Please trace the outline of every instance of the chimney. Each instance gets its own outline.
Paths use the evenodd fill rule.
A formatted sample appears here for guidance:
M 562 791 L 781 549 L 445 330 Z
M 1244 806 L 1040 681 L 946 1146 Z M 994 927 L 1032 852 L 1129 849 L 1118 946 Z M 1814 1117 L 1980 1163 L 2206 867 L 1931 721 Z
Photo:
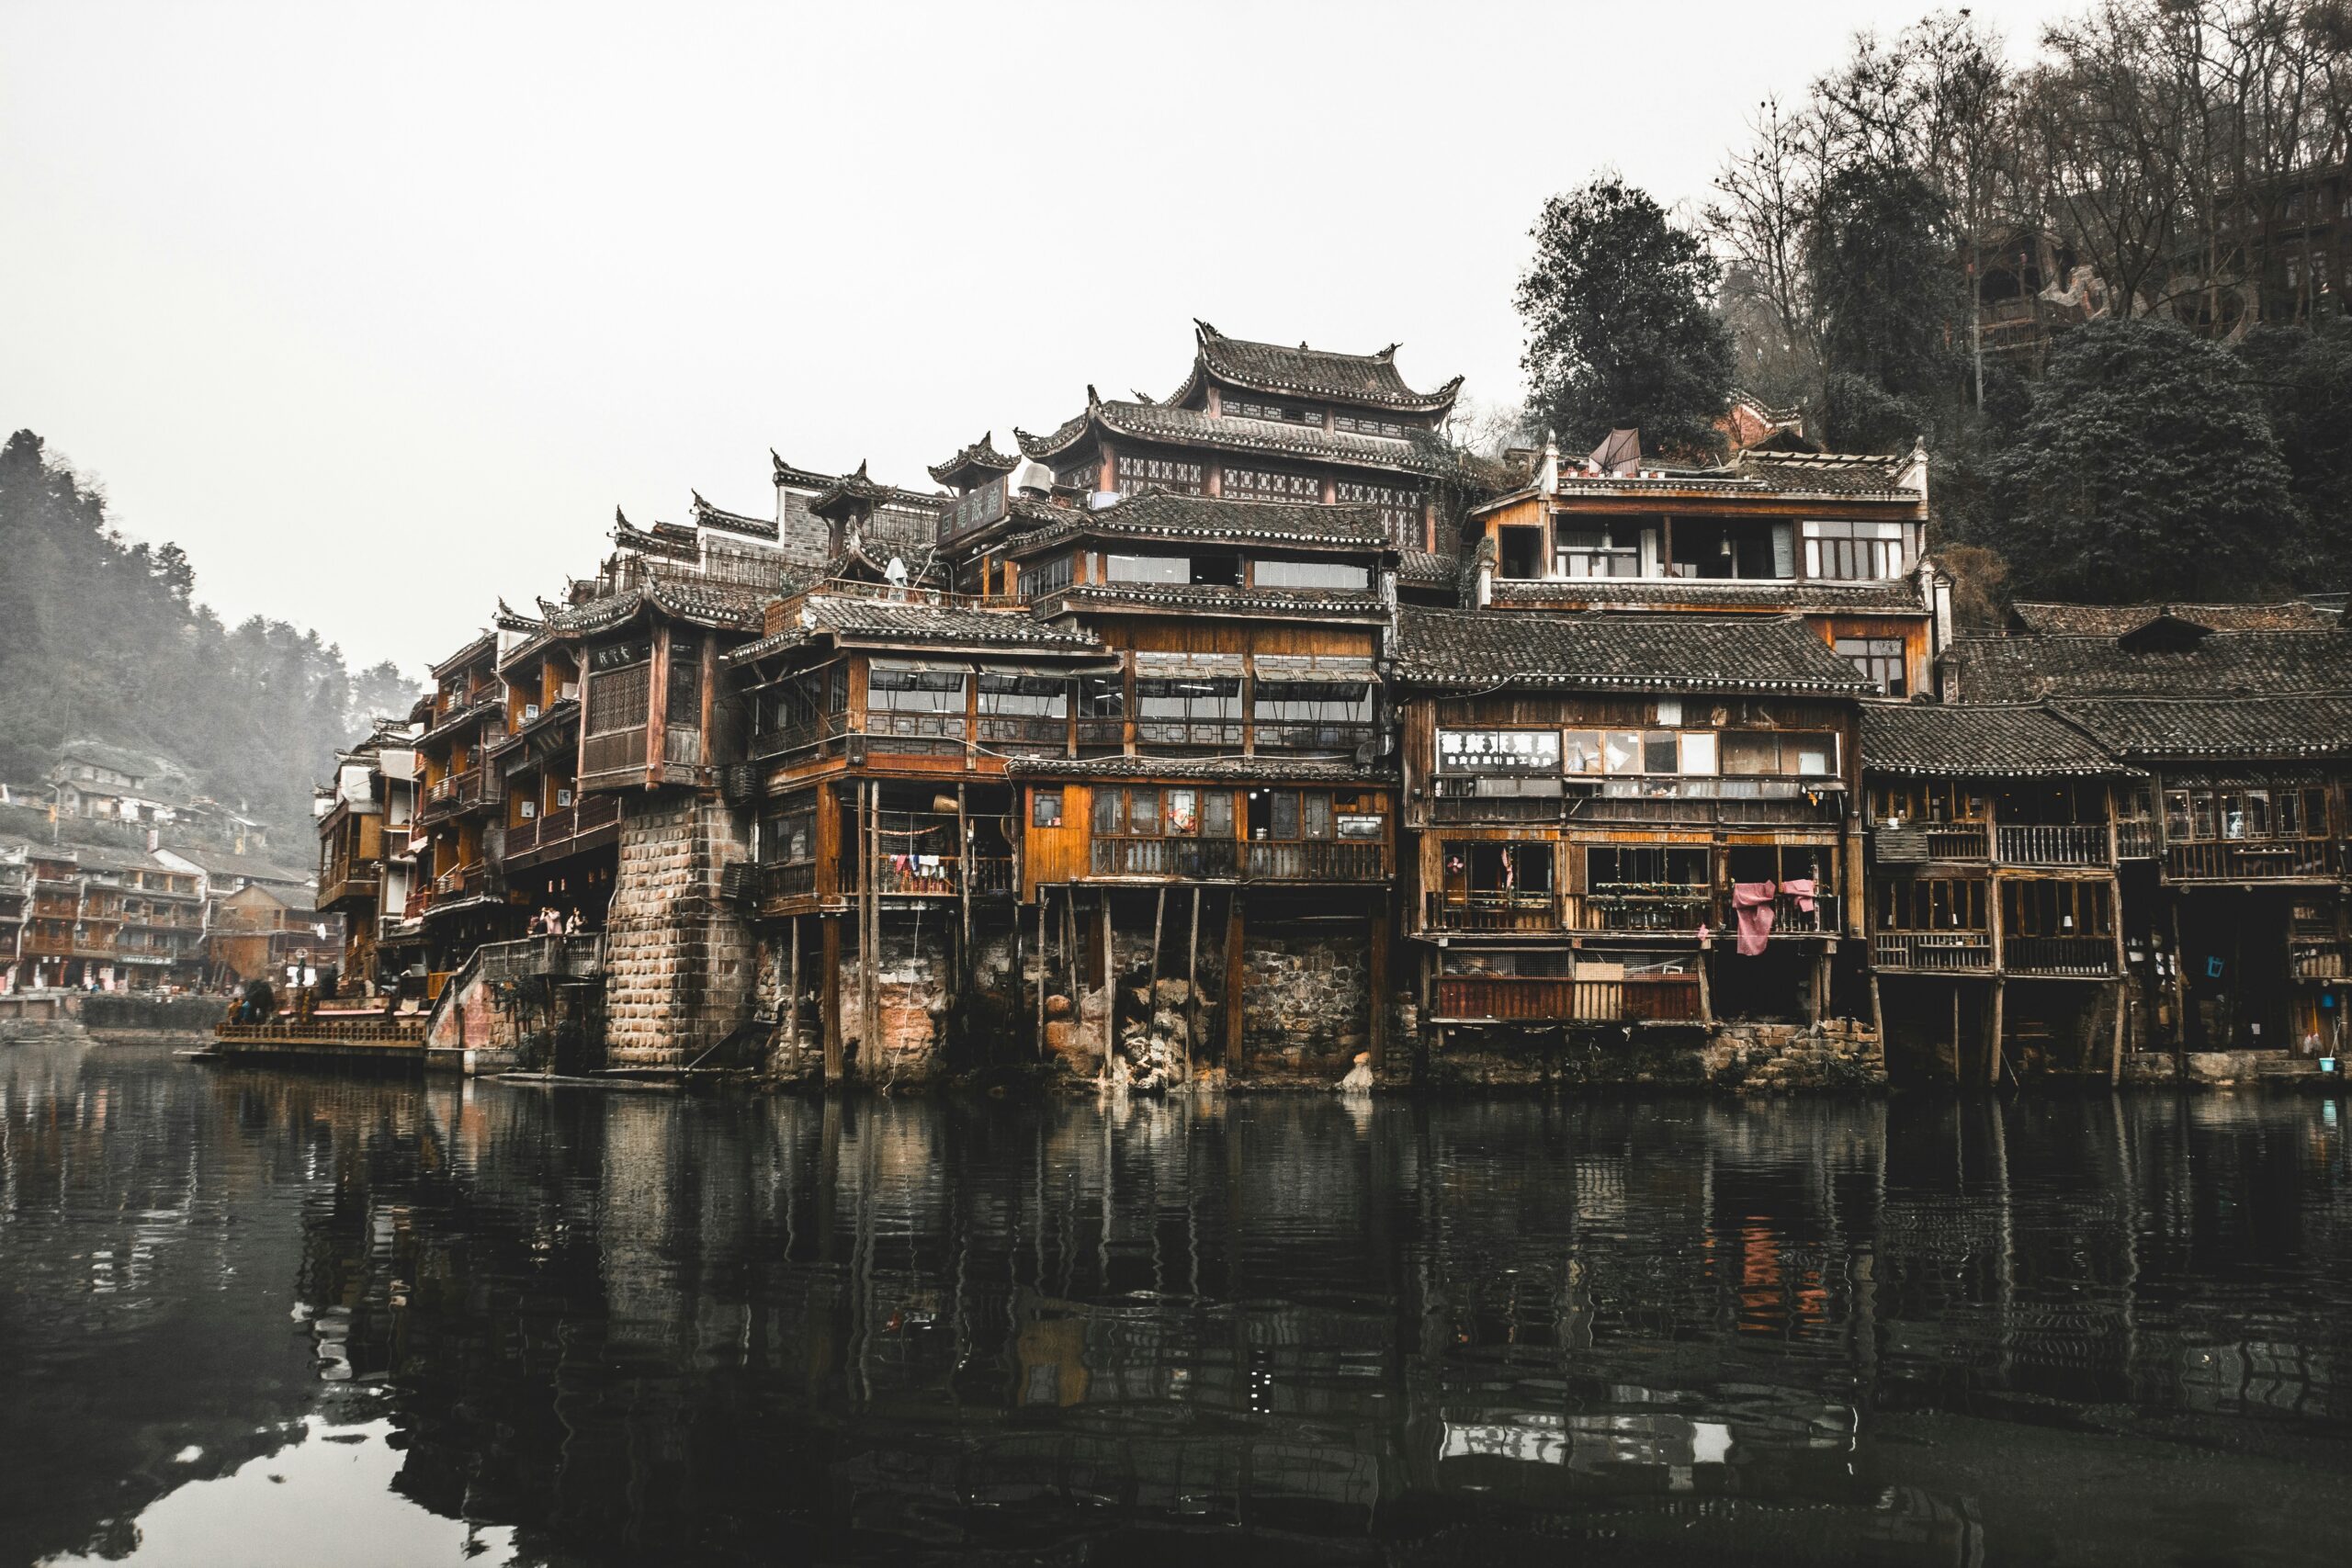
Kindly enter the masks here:
M 1559 454 L 1555 433 L 1548 431 L 1537 471 L 1536 484 L 1541 492 L 1546 495 L 1556 495 L 1558 489 L 1558 468 Z

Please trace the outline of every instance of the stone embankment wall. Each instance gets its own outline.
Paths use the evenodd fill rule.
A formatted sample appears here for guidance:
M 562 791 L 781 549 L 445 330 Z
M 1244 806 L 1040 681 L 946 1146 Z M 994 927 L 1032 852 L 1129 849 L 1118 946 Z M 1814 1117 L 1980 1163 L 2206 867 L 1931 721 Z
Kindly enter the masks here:
M 1709 1026 L 1577 1027 L 1563 1030 L 1457 1029 L 1449 1031 L 1443 1045 L 1418 1064 L 1398 1062 L 1392 1053 L 1389 1082 L 1420 1083 L 1438 1088 L 1569 1086 L 1601 1088 L 1674 1088 L 1753 1093 L 1877 1089 L 1886 1084 L 1884 1051 L 1869 1023 L 1849 1019 L 1826 1019 L 1817 1025 L 1796 1022 L 1722 1022 Z
M 665 793 L 625 800 L 614 895 L 606 917 L 605 1056 L 615 1066 L 682 1066 L 696 1059 L 752 1018 L 755 952 L 746 917 L 720 897 L 724 870 L 750 855 L 748 829 L 717 800 Z

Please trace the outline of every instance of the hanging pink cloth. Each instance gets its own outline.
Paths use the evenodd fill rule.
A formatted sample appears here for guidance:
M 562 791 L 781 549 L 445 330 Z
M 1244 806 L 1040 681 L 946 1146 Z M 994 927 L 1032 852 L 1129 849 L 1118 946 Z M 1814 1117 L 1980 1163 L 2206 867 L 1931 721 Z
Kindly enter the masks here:
M 1776 889 L 1772 882 L 1734 884 L 1733 901 L 1737 931 L 1736 950 L 1741 955 L 1755 956 L 1765 953 L 1775 919 L 1773 901 Z
M 1809 878 L 1785 880 L 1779 885 L 1781 892 L 1793 898 L 1799 911 L 1809 914 L 1815 912 L 1815 883 Z

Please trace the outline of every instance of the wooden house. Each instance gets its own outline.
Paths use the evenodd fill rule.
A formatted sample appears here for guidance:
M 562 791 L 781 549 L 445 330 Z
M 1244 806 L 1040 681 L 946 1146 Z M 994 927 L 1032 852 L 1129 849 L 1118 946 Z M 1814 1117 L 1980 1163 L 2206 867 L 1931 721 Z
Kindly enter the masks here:
M 1006 761 L 1032 751 L 1068 754 L 1073 743 L 1080 671 L 1102 667 L 1102 649 L 1088 636 L 1040 624 L 1020 609 L 978 607 L 956 595 L 853 579 L 838 566 L 822 585 L 769 604 L 763 637 L 729 651 L 723 660 L 748 720 L 741 774 L 729 778 L 729 796 L 757 810 L 755 899 L 762 927 L 784 952 L 788 1026 L 799 1034 L 805 970 L 820 987 L 814 1027 L 829 1079 L 845 1072 L 842 985 L 846 972 L 861 1021 L 884 1016 L 878 973 L 884 953 L 904 931 L 928 925 L 950 948 L 959 977 L 969 974 L 977 931 L 1010 922 L 1019 834 Z M 867 1039 L 865 1061 L 876 1061 L 879 1043 Z
M 1378 667 L 1395 605 L 1393 522 L 1376 504 L 1254 501 L 1152 491 L 1101 507 L 1044 507 L 1004 548 L 1035 617 L 1099 640 L 1108 662 L 1080 677 L 1067 749 L 1041 748 L 1008 764 L 1023 789 L 1022 897 L 1050 939 L 1057 903 L 1086 986 L 1113 972 L 1117 912 L 1174 943 L 1171 908 L 1182 915 L 1186 957 L 1150 948 L 1146 971 L 1172 978 L 1199 973 L 1198 931 L 1205 919 L 1224 980 L 1216 1059 L 1237 1071 L 1248 1066 L 1250 1043 L 1285 1049 L 1246 997 L 1252 928 L 1329 931 L 1365 953 L 1371 998 L 1361 1029 L 1337 1029 L 1309 1055 L 1343 1057 L 1342 1039 L 1355 1034 L 1376 1058 L 1385 1043 L 1390 885 L 1396 863 L 1396 773 L 1385 746 Z M 1202 910 L 1202 890 L 1213 890 L 1218 908 Z
M 511 615 L 501 626 L 513 639 L 498 660 L 506 695 L 504 739 L 489 752 L 489 762 L 499 770 L 504 805 L 498 859 L 509 902 L 529 914 L 550 908 L 568 917 L 576 912 L 588 929 L 600 929 L 613 889 L 620 818 L 620 796 L 615 793 L 584 794 L 580 786 L 582 649 L 579 637 L 541 621 Z
M 2120 1077 L 2127 1021 L 2126 950 L 2119 867 L 2145 826 L 2148 778 L 2042 705 L 1935 705 L 1877 701 L 1863 705 L 1861 738 L 1870 844 L 1869 921 L 1874 1009 L 1882 1027 L 1909 1040 L 1958 1077 L 1996 1083 L 2028 1069 Z
M 1630 449 L 1624 461 L 1566 463 L 1547 447 L 1531 484 L 1467 510 L 1463 549 L 1472 605 L 1494 610 L 1797 615 L 1884 695 L 1904 696 L 1934 691 L 1938 651 L 1950 640 L 1949 583 L 1925 557 L 1928 494 L 1925 450 L 1905 458 L 1761 449 L 1742 452 L 1722 468 L 1689 469 L 1645 464 Z
M 428 974 L 443 975 L 456 968 L 477 945 L 515 934 L 495 860 L 495 829 L 504 808 L 499 773 L 486 759 L 506 736 L 506 693 L 497 672 L 498 632 L 488 631 L 430 669 L 435 683 L 413 716 L 422 728 L 415 743 L 420 773 L 417 825 L 425 842 L 417 861 L 422 897 L 418 910 Z
M 1404 773 L 1407 852 L 1399 883 L 1440 1050 L 1448 1032 L 1605 1024 L 1705 1024 L 1719 1017 L 1819 1018 L 1839 942 L 1860 931 L 1854 795 L 1860 780 L 1856 705 L 1869 684 L 1794 616 L 1701 619 L 1668 616 L 1523 615 L 1406 609 L 1401 614 L 1394 671 Z
M 1460 377 L 1427 392 L 1409 387 L 1396 367 L 1395 344 L 1365 355 L 1225 337 L 1206 322 L 1197 322 L 1194 362 L 1183 383 L 1165 399 L 1103 400 L 1090 387 L 1086 409 L 1046 435 L 1015 432 L 1023 454 L 1052 469 L 1057 486 L 1079 492 L 1134 496 L 1148 491 L 1236 500 L 1351 505 L 1374 509 L 1393 548 L 1427 553 L 1452 550 L 1453 540 L 1441 535 L 1442 485 L 1459 471 L 1459 461 L 1440 431 L 1459 390 Z

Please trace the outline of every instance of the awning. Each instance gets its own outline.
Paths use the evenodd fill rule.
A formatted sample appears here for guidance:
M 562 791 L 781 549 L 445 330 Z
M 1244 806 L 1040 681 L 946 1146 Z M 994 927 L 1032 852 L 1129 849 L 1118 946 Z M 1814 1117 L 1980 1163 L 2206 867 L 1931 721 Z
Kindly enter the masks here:
M 934 660 L 870 659 L 867 665 L 870 672 L 889 674 L 909 673 L 950 673 L 968 675 L 974 668 L 968 660 Z
M 412 780 L 417 776 L 418 754 L 414 749 L 388 749 L 379 751 L 379 769 L 389 779 Z

